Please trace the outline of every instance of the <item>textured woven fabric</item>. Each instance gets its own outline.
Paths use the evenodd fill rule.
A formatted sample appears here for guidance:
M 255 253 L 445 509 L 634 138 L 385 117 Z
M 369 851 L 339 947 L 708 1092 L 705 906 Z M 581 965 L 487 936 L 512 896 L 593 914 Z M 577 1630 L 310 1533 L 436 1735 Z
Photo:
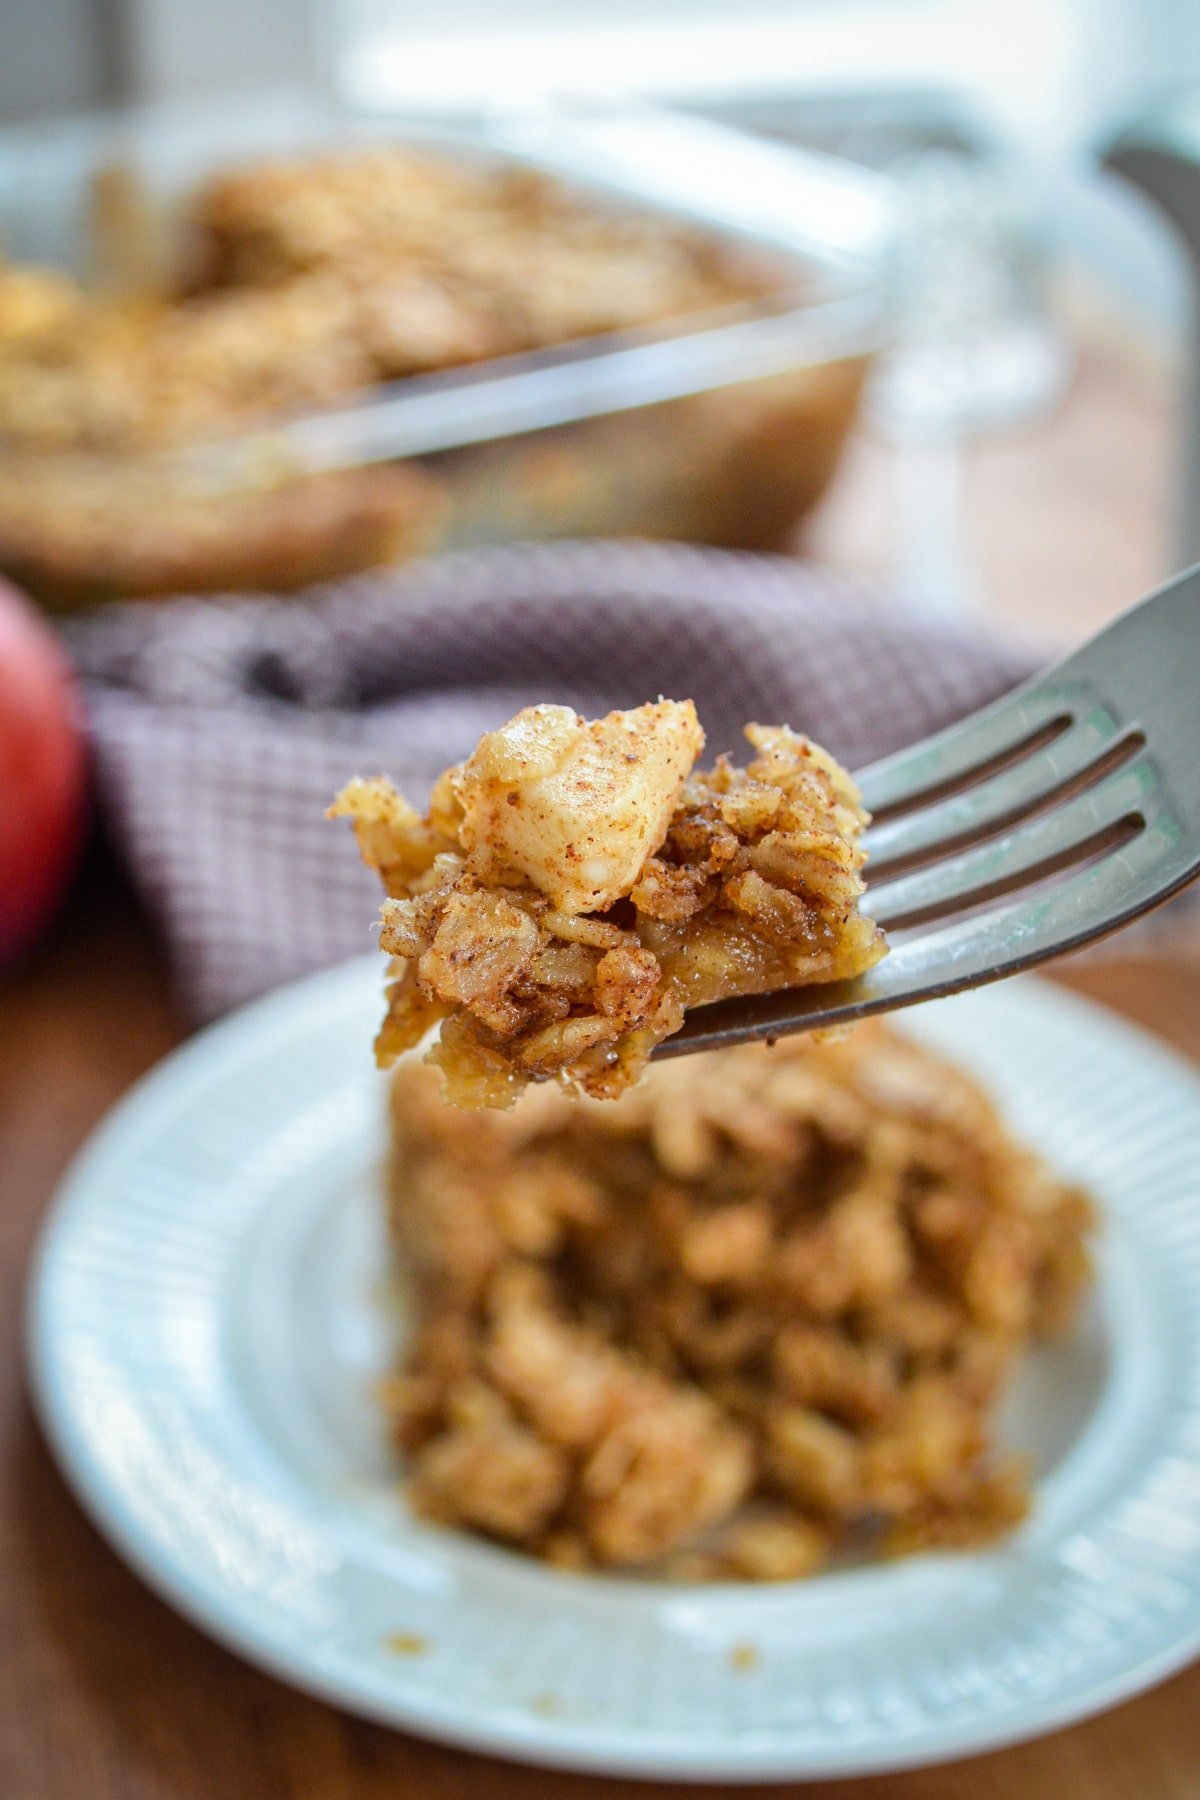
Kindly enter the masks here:
M 908 616 L 867 588 L 782 558 L 638 543 L 559 543 L 479 551 L 355 578 L 285 601 L 225 599 L 120 605 L 75 626 L 70 640 L 86 686 L 102 801 L 112 830 L 167 937 L 184 1003 L 195 1018 L 208 1018 L 291 977 L 370 947 L 379 887 L 360 866 L 346 825 L 325 822 L 322 810 L 347 776 L 385 771 L 418 803 L 441 768 L 467 754 L 480 734 L 532 701 L 564 701 L 591 715 L 658 697 L 694 698 L 709 739 L 706 754 L 738 750 L 745 721 L 785 722 L 805 731 L 855 768 L 970 711 L 1029 673 L 1029 653 Z

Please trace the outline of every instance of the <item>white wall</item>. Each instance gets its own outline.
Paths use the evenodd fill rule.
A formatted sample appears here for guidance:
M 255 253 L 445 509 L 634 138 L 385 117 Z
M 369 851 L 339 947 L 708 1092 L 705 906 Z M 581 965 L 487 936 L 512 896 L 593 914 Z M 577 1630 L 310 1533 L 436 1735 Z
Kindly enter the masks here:
M 110 96 L 115 75 L 106 0 L 0 0 L 0 119 L 23 119 L 94 107 Z
M 224 88 L 249 88 L 332 79 L 333 54 L 322 55 L 321 22 L 326 15 L 320 0 L 110 0 L 123 14 L 121 31 L 127 50 L 124 65 L 127 92 L 136 99 L 156 100 L 198 95 Z

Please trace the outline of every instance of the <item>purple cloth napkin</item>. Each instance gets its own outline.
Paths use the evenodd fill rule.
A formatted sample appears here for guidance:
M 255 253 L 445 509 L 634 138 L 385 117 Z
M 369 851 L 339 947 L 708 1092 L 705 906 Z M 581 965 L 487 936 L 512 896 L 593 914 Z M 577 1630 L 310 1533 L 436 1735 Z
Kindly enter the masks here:
M 563 701 L 590 715 L 664 696 L 694 699 L 709 738 L 705 755 L 738 750 L 745 721 L 785 722 L 813 736 L 854 769 L 992 699 L 1031 671 L 1030 653 L 910 616 L 853 581 L 784 559 L 663 544 L 579 542 L 486 549 L 354 578 L 291 600 L 197 599 L 117 606 L 75 625 L 69 638 L 85 684 L 100 787 L 110 826 L 167 938 L 183 1000 L 194 1018 L 207 1019 L 288 979 L 371 946 L 378 884 L 360 865 L 348 827 L 321 816 L 337 787 L 352 774 L 386 771 L 412 800 L 422 803 L 437 772 L 468 753 L 480 734 L 533 701 Z

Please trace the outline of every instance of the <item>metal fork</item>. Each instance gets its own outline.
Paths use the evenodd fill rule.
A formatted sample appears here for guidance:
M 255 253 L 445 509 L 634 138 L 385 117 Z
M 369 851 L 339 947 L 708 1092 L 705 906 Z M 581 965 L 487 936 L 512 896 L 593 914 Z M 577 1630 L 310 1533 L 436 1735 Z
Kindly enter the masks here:
M 666 1057 L 847 1022 L 994 981 L 1099 940 L 1157 906 L 1200 874 L 1200 568 L 1199 564 L 1152 594 L 1064 660 L 964 721 L 868 767 L 858 778 L 873 821 L 865 837 L 870 883 L 863 908 L 889 931 L 890 955 L 859 979 L 716 1002 L 688 1012 L 681 1030 L 657 1048 Z

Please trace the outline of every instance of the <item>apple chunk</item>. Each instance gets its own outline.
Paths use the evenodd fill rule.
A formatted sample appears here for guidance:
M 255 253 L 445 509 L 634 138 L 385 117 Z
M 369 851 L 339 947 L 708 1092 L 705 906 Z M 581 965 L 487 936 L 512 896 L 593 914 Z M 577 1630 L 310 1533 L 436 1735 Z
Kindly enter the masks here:
M 555 906 L 571 914 L 603 910 L 631 892 L 648 858 L 662 843 L 681 788 L 705 740 L 693 703 L 664 700 L 588 722 L 567 706 L 543 705 L 527 708 L 499 729 L 484 736 L 454 782 L 463 813 L 460 835 L 471 871 L 487 882 L 518 875 L 550 897 Z

